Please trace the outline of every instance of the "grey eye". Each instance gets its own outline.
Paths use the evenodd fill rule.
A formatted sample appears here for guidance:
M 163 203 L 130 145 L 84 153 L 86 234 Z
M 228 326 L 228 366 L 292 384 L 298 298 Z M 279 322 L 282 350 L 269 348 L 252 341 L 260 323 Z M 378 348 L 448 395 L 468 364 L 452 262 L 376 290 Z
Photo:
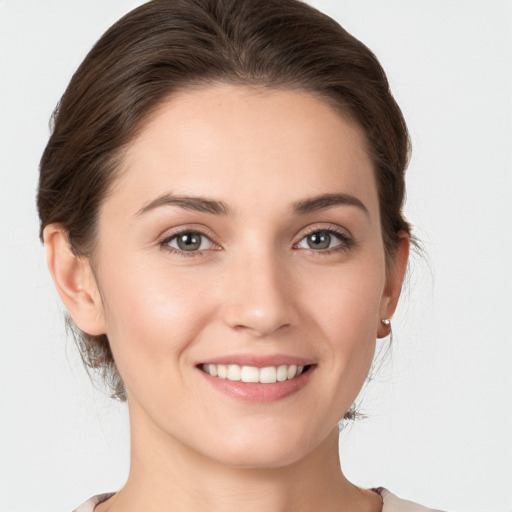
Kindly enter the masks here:
M 168 243 L 169 246 L 175 249 L 188 252 L 202 250 L 206 249 L 211 248 L 212 242 L 204 235 L 198 232 L 187 231 L 174 236 Z
M 323 250 L 331 248 L 341 244 L 342 240 L 341 236 L 334 233 L 334 232 L 327 230 L 320 230 L 311 233 L 304 237 L 299 243 L 296 247 L 318 250 Z

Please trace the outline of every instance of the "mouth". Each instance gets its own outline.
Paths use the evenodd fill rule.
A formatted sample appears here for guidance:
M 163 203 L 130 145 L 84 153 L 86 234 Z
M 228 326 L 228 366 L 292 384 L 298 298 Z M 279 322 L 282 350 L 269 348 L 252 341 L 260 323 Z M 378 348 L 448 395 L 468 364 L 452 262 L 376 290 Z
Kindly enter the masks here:
M 285 365 L 260 367 L 252 366 L 244 366 L 236 364 L 202 364 L 197 367 L 205 373 L 213 377 L 230 381 L 246 383 L 273 384 L 281 382 L 290 381 L 309 371 L 312 365 Z
M 308 386 L 317 365 L 313 360 L 286 354 L 261 354 L 239 353 L 217 357 L 214 359 L 201 361 L 196 367 L 206 383 L 222 393 L 238 400 L 260 404 L 275 402 L 298 393 L 302 389 Z

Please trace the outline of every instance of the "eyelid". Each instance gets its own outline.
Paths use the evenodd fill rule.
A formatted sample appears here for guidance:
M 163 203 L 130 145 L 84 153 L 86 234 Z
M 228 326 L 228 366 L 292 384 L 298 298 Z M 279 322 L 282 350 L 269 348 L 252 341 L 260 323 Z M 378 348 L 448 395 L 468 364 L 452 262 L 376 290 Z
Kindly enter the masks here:
M 355 239 L 351 233 L 348 229 L 335 224 L 327 223 L 320 223 L 312 225 L 302 229 L 296 237 L 296 241 L 294 244 L 301 240 L 306 236 L 313 233 L 320 231 L 327 231 L 332 232 L 341 236 L 348 239 Z

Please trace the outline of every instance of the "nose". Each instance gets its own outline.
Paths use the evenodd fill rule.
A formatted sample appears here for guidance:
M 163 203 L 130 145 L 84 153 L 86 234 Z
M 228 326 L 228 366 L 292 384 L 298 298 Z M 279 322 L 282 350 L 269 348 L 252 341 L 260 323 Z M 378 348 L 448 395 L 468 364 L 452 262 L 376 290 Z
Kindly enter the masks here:
M 264 254 L 260 252 L 251 256 L 241 256 L 236 263 L 231 264 L 228 273 L 228 277 L 225 281 L 226 287 L 224 295 L 225 299 L 223 306 L 224 321 L 231 328 L 239 330 L 258 338 L 271 335 L 294 324 L 296 317 L 293 300 L 293 281 L 286 270 L 286 265 L 278 261 L 277 257 L 270 251 Z

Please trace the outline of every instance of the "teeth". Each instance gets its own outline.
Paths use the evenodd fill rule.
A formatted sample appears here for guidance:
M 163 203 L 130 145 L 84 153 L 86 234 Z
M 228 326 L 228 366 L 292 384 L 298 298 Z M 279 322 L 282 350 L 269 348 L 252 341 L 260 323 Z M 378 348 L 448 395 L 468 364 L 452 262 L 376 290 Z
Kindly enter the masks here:
M 290 379 L 294 378 L 296 376 L 297 372 L 297 366 L 295 365 L 290 365 L 287 370 L 287 378 Z
M 260 379 L 259 379 L 261 383 L 275 383 L 277 379 L 277 376 L 276 367 L 266 367 L 260 369 Z
M 292 379 L 302 374 L 305 366 L 289 365 L 272 366 L 261 368 L 246 366 L 241 366 L 234 364 L 225 365 L 205 364 L 202 367 L 203 371 L 213 376 L 233 381 L 240 381 L 248 383 L 270 383 L 281 382 Z
M 288 376 L 288 368 L 286 365 L 282 365 L 277 368 L 276 376 L 277 380 L 278 381 L 283 381 L 287 380 Z
M 236 381 L 240 381 L 241 377 L 241 367 L 233 364 L 228 366 L 227 377 L 228 380 Z
M 228 374 L 228 369 L 226 365 L 216 365 L 217 367 L 217 375 L 218 377 L 226 379 Z
M 258 368 L 246 366 L 241 367 L 241 379 L 243 382 L 252 383 L 258 383 L 260 378 L 260 373 L 258 369 Z

